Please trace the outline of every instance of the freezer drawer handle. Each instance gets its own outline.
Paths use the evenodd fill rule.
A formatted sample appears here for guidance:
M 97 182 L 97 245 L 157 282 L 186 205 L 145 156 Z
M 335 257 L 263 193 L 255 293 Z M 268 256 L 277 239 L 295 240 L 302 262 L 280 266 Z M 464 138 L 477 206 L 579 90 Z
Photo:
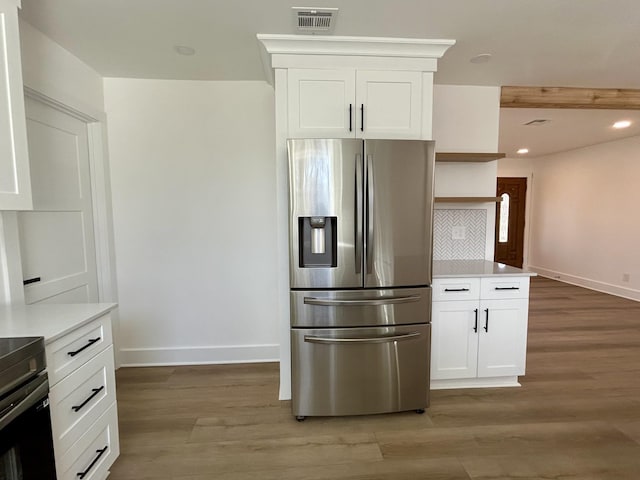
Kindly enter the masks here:
M 444 291 L 447 292 L 467 292 L 470 290 L 467 288 L 463 288 L 453 289 L 445 288 Z
M 412 295 L 408 296 L 389 297 L 377 298 L 372 298 L 351 300 L 345 299 L 326 299 L 314 297 L 304 297 L 304 304 L 324 306 L 375 306 L 395 304 L 416 302 L 421 300 L 421 295 Z
M 519 290 L 519 287 L 495 287 L 495 290 Z
M 406 334 L 374 337 L 344 338 L 330 338 L 326 337 L 304 336 L 304 341 L 309 343 L 330 344 L 372 344 L 387 343 L 412 339 L 420 336 L 421 332 L 411 332 Z

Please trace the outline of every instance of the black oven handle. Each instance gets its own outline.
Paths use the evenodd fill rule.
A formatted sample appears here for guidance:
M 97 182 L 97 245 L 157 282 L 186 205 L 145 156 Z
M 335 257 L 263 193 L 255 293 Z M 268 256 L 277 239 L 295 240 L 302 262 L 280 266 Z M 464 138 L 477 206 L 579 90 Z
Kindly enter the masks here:
M 48 407 L 48 399 L 46 399 L 49 389 L 48 377 L 45 375 L 41 375 L 31 382 L 5 398 L 0 403 L 0 432 L 22 414 L 34 406 L 40 401 L 45 401 Z

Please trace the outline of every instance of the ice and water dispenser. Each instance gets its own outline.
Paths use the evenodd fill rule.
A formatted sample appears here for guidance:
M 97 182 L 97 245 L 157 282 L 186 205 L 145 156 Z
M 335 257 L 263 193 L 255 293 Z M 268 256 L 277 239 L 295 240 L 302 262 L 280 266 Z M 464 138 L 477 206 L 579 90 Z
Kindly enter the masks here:
M 326 267 L 337 267 L 337 217 L 325 216 L 298 217 L 299 239 L 299 266 L 303 268 Z

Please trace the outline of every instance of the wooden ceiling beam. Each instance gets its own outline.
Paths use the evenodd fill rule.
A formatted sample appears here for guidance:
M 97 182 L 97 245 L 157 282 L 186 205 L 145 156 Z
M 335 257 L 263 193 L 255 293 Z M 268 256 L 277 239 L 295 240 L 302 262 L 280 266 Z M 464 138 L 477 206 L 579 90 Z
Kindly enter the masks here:
M 581 109 L 599 109 L 640 110 L 640 89 L 579 88 L 569 87 L 541 87 L 519 86 L 502 86 L 501 91 L 501 108 L 548 108 Z

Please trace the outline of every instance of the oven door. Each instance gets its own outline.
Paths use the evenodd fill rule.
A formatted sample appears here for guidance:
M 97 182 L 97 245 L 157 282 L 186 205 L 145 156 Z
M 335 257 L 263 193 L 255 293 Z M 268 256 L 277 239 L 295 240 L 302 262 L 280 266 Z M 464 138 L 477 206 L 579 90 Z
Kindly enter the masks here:
M 368 414 L 425 409 L 429 404 L 428 390 L 430 370 L 429 366 L 430 332 L 429 323 L 387 327 L 312 329 L 292 329 L 292 411 L 295 416 L 323 416 Z
M 0 480 L 52 480 L 56 479 L 48 394 L 48 382 L 46 373 L 10 393 L 0 400 Z

